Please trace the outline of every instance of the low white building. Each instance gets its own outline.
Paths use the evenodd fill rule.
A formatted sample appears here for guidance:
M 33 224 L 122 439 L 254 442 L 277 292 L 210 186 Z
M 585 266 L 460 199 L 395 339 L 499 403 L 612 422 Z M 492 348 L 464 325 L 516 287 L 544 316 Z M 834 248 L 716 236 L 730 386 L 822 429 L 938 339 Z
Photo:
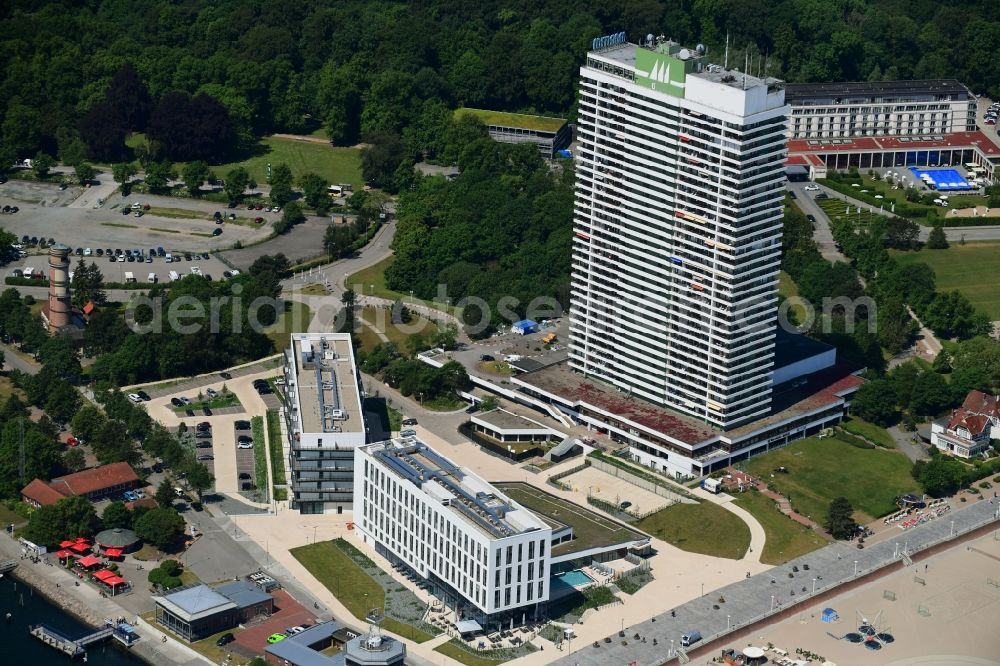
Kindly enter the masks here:
M 964 458 L 970 458 L 980 454 L 988 449 L 994 436 L 1000 439 L 1000 396 L 989 395 L 979 391 L 971 391 L 960 408 L 953 410 L 951 414 L 932 423 L 931 443 L 940 450 Z
M 430 583 L 433 593 L 459 612 L 463 619 L 492 624 L 531 621 L 549 597 L 549 559 L 551 555 L 552 528 L 543 520 L 467 469 L 460 468 L 413 437 L 367 445 L 357 449 L 354 486 L 354 521 L 360 537 L 395 564 L 402 564 Z

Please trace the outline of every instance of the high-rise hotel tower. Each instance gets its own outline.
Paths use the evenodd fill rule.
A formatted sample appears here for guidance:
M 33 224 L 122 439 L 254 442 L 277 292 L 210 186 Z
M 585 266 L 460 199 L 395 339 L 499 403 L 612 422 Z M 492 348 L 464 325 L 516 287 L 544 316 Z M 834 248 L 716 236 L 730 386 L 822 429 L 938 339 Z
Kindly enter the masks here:
M 642 45 L 628 44 L 621 35 L 597 40 L 581 71 L 569 366 L 624 393 L 686 414 L 724 431 L 761 418 L 770 410 L 785 173 L 787 107 L 782 83 L 709 64 L 702 46 L 690 50 L 665 39 L 648 38 Z

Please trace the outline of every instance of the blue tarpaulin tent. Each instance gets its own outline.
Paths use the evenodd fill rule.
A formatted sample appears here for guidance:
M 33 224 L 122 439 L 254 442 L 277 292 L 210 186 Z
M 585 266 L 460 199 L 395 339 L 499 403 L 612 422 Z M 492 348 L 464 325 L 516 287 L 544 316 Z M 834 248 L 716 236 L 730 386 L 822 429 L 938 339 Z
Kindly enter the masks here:
M 839 620 L 839 615 L 835 609 L 831 608 L 825 608 L 822 613 L 822 621 L 827 622 L 833 622 Z
M 516 322 L 512 325 L 511 330 L 513 333 L 517 333 L 524 335 L 537 332 L 539 329 L 537 322 L 530 320 L 521 320 Z

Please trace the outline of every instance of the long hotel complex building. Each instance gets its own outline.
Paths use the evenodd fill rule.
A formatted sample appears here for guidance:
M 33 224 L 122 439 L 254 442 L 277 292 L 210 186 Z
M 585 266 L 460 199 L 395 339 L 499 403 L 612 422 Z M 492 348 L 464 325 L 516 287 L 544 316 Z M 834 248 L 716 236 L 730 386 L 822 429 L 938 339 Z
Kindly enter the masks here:
M 349 333 L 298 333 L 291 336 L 290 346 L 285 353 L 284 376 L 287 398 L 284 416 L 287 435 L 291 488 L 291 507 L 303 513 L 340 513 L 351 508 L 353 498 L 354 454 L 356 449 L 367 442 L 367 431 L 362 410 L 360 382 Z
M 403 564 L 432 585 L 436 594 L 452 606 L 458 606 L 462 617 L 486 624 L 505 617 L 534 618 L 538 607 L 549 599 L 549 562 L 552 546 L 552 527 L 469 470 L 460 468 L 415 438 L 370 444 L 358 449 L 354 475 L 354 524 L 363 541 L 394 562 Z

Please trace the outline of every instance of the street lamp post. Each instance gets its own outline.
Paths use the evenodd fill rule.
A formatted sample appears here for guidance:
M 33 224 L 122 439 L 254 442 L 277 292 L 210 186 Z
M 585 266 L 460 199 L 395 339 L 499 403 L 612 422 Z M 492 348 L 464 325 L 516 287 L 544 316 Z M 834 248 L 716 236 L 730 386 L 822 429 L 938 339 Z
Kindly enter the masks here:
M 856 560 L 854 560 L 854 575 L 857 576 L 858 574 L 858 561 Z
M 774 608 L 775 600 L 775 596 L 773 595 L 771 595 L 771 604 L 770 611 L 773 612 Z
M 812 594 L 814 595 L 816 591 L 816 585 L 817 579 L 814 577 L 812 580 Z
M 729 631 L 731 627 L 731 623 L 730 620 L 731 616 L 729 615 L 727 615 L 727 631 Z

